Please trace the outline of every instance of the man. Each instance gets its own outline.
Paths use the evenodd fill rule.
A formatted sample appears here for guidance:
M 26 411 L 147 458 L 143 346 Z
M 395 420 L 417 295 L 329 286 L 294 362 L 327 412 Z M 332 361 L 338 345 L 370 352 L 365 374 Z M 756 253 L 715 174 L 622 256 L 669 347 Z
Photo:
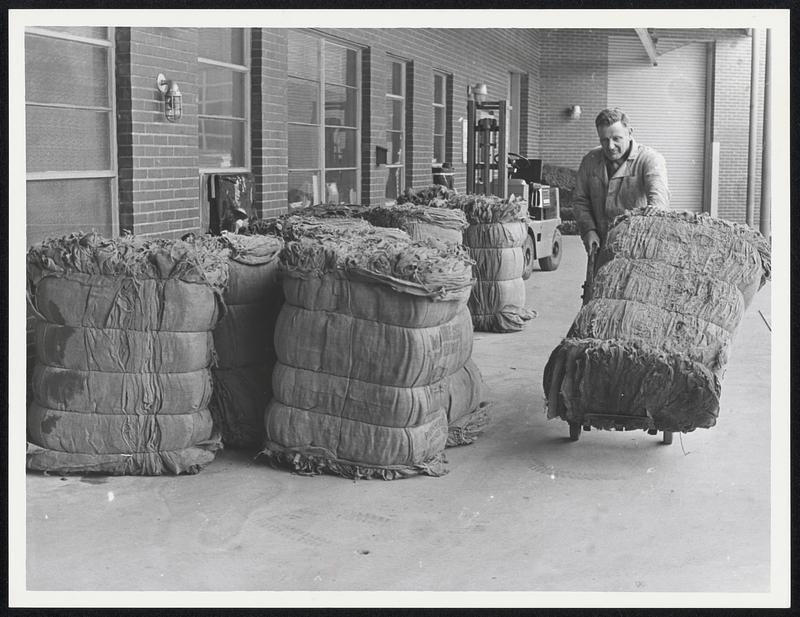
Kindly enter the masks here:
M 587 153 L 582 160 L 577 175 L 576 186 L 572 201 L 573 212 L 587 253 L 598 249 L 605 244 L 608 228 L 615 217 L 633 208 L 646 206 L 669 207 L 669 194 L 666 165 L 663 156 L 651 148 L 637 143 L 633 137 L 633 130 L 625 113 L 616 107 L 600 111 L 595 121 L 600 146 Z

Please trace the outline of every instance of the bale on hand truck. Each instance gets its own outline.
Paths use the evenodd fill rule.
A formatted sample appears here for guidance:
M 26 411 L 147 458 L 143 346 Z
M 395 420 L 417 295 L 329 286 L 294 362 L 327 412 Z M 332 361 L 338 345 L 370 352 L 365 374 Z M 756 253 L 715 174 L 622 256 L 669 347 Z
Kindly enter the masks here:
M 582 306 L 566 336 L 551 354 L 544 371 L 543 382 L 548 418 L 560 417 L 569 423 L 571 440 L 577 440 L 582 429 L 594 428 L 625 430 L 643 429 L 652 435 L 662 430 L 664 443 L 671 443 L 673 433 L 714 426 L 718 417 L 722 375 L 736 330 L 753 296 L 770 277 L 770 244 L 757 230 L 702 214 L 641 207 L 616 218 L 599 253 L 589 255 Z

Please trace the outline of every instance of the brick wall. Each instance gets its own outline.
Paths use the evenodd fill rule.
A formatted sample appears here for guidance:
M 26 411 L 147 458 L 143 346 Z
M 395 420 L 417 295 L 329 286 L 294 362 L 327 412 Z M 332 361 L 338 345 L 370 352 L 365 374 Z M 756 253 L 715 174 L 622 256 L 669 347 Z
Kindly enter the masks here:
M 443 27 L 419 29 L 323 29 L 318 32 L 367 48 L 362 53 L 364 92 L 362 103 L 362 203 L 382 203 L 387 172 L 375 165 L 375 145 L 385 145 L 386 120 L 384 111 L 387 54 L 410 61 L 409 107 L 414 110 L 413 123 L 413 148 L 407 149 L 412 155 L 406 162 L 407 181 L 416 186 L 429 185 L 433 179 L 431 173 L 433 113 L 433 69 L 452 76 L 452 98 L 450 122 L 453 128 L 452 143 L 455 188 L 466 190 L 466 166 L 461 161 L 462 141 L 460 118 L 467 116 L 467 85 L 483 81 L 489 87 L 489 99 L 507 99 L 511 68 L 528 75 L 528 88 L 522 92 L 523 101 L 528 101 L 527 114 L 521 119 L 520 126 L 525 129 L 520 137 L 521 148 L 530 156 L 539 157 L 540 56 L 539 31 L 522 29 L 448 29 Z
M 540 134 L 542 143 L 541 156 L 546 164 L 577 168 L 581 159 L 588 150 L 598 145 L 594 122 L 596 113 L 607 106 L 608 55 L 607 33 L 600 31 L 565 29 L 543 31 L 542 37 Z M 577 120 L 569 118 L 567 111 L 571 106 L 576 104 L 581 106 L 583 112 L 581 118 Z
M 178 237 L 189 231 L 196 231 L 200 228 L 198 161 L 197 108 L 197 32 L 190 28 L 117 28 L 116 33 L 117 55 L 117 99 L 119 103 L 117 127 L 119 176 L 120 226 L 142 236 Z M 179 83 L 182 94 L 183 115 L 179 122 L 170 122 L 164 117 L 162 96 L 156 87 L 156 78 L 159 73 Z
M 541 52 L 538 31 L 509 29 L 326 29 L 318 32 L 362 47 L 363 90 L 362 105 L 362 203 L 382 203 L 388 170 L 375 166 L 375 147 L 385 145 L 385 94 L 388 54 L 408 60 L 407 88 L 406 183 L 410 186 L 423 186 L 431 183 L 433 72 L 434 68 L 451 76 L 450 122 L 453 128 L 447 150 L 452 153 L 456 188 L 466 190 L 466 165 L 461 161 L 462 141 L 460 118 L 466 117 L 467 85 L 481 81 L 487 83 L 491 98 L 507 98 L 510 68 L 525 73 L 521 97 L 527 112 L 520 120 L 520 149 L 530 156 L 539 157 L 542 139 L 539 133 Z M 176 236 L 201 229 L 201 195 L 197 153 L 197 33 L 191 28 L 118 28 L 116 32 L 120 207 L 121 227 L 140 235 Z M 251 166 L 254 177 L 254 206 L 262 216 L 285 213 L 287 186 L 286 78 L 287 66 L 287 30 L 259 28 L 252 30 L 251 105 Z M 158 72 L 179 82 L 183 96 L 183 116 L 177 124 L 164 119 L 162 98 L 154 86 Z
M 608 53 L 607 36 L 615 31 L 596 31 L 579 29 L 541 30 L 541 112 L 540 117 L 541 155 L 546 163 L 577 168 L 582 156 L 597 143 L 594 122 L 595 113 L 607 105 Z M 720 164 L 718 216 L 744 223 L 747 188 L 747 172 L 749 128 L 751 37 L 731 35 L 716 42 L 714 86 L 713 139 L 720 142 Z M 755 184 L 754 222 L 757 228 L 759 219 L 765 47 L 765 34 L 761 35 L 756 171 Z M 579 120 L 569 119 L 565 111 L 573 104 L 580 104 L 584 113 Z
M 716 42 L 715 61 L 716 65 L 714 91 L 715 108 L 713 130 L 713 140 L 720 143 L 719 203 L 718 216 L 742 223 L 746 221 L 746 212 L 751 76 L 751 36 Z M 754 210 L 754 226 L 758 228 L 759 218 L 761 183 L 761 163 L 765 51 L 766 47 L 765 34 L 761 33 L 761 40 L 758 94 L 756 168 Z
M 288 181 L 287 152 L 288 145 L 287 130 L 286 76 L 288 70 L 287 35 L 285 30 L 265 29 L 254 29 L 252 33 L 251 102 L 251 167 L 255 182 L 254 193 L 254 203 L 259 214 L 266 217 L 286 212 L 287 188 Z

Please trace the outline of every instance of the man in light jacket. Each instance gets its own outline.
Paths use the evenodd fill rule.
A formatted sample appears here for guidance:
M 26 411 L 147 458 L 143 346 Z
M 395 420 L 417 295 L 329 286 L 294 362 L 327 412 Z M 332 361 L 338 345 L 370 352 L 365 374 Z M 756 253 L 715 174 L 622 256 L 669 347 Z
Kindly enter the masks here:
M 615 217 L 633 208 L 647 206 L 668 208 L 670 195 L 668 187 L 666 163 L 664 157 L 652 148 L 637 143 L 633 137 L 633 130 L 625 113 L 616 107 L 600 111 L 595 121 L 600 145 L 587 153 L 582 160 L 577 175 L 576 186 L 572 201 L 573 211 L 587 254 L 605 245 L 608 228 Z

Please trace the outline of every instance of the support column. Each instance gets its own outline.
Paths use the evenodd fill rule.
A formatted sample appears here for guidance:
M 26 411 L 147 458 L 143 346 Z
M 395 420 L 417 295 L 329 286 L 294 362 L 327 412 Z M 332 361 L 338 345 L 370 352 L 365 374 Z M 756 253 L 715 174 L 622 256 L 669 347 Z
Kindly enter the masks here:
M 761 192 L 759 230 L 768 239 L 771 235 L 771 129 L 771 41 L 771 30 L 767 28 L 766 33 L 765 80 L 763 122 Z
M 751 69 L 749 137 L 748 154 L 747 187 L 746 200 L 746 222 L 748 226 L 754 227 L 755 179 L 757 138 L 756 131 L 757 131 L 758 79 L 760 34 L 758 29 L 754 28 L 751 31 Z

